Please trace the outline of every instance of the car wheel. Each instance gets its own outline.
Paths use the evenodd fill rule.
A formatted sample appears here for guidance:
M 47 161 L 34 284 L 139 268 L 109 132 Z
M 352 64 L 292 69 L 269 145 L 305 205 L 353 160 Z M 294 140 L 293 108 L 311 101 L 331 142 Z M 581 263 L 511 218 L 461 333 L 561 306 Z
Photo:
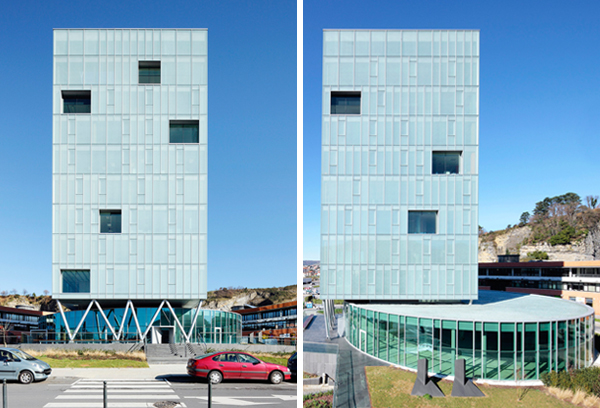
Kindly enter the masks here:
M 18 378 L 19 382 L 23 384 L 29 384 L 33 382 L 34 378 L 33 373 L 29 371 L 25 370 L 25 371 L 20 372 Z
M 279 371 L 274 371 L 270 374 L 269 379 L 269 381 L 273 384 L 279 384 L 283 381 L 284 377 L 282 373 Z
M 214 370 L 210 372 L 209 373 L 207 379 L 213 384 L 218 384 L 222 381 L 223 377 L 221 373 L 218 371 Z

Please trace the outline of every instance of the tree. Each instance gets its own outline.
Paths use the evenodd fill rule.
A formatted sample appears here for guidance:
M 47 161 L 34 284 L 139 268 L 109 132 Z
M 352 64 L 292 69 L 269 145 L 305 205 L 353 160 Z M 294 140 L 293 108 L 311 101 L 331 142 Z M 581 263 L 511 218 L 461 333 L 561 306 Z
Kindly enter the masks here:
M 16 295 L 18 292 L 16 288 L 13 288 L 10 292 L 11 295 Z
M 22 292 L 23 296 L 27 296 L 29 293 L 27 289 L 23 289 Z
M 530 213 L 526 211 L 521 214 L 519 221 L 521 226 L 522 226 L 526 225 L 529 221 L 530 217 Z
M 44 296 L 48 296 L 50 292 L 46 289 L 46 290 L 43 291 Z
M 599 197 L 597 195 L 595 196 L 590 195 L 586 196 L 586 201 L 587 207 L 591 209 L 595 209 L 597 206 Z

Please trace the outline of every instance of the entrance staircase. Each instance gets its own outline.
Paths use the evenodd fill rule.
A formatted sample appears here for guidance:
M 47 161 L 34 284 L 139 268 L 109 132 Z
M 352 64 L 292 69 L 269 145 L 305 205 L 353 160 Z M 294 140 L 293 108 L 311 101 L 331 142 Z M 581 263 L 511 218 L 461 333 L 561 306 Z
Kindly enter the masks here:
M 206 345 L 202 344 L 193 344 L 189 343 L 185 344 L 179 344 L 169 343 L 167 344 L 145 344 L 145 351 L 148 364 L 183 364 L 187 363 L 188 359 L 198 355 L 206 354 Z

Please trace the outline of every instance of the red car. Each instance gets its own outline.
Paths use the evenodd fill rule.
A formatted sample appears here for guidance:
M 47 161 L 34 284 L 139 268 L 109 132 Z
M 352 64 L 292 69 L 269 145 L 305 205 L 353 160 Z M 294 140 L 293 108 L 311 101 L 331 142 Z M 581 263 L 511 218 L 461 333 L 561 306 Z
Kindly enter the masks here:
M 268 380 L 274 384 L 278 384 L 284 380 L 291 380 L 291 373 L 287 367 L 276 364 L 264 362 L 246 353 L 240 352 L 226 351 L 208 354 L 189 359 L 187 366 L 187 371 L 189 375 L 208 379 L 214 384 L 220 383 L 224 379 L 247 379 Z

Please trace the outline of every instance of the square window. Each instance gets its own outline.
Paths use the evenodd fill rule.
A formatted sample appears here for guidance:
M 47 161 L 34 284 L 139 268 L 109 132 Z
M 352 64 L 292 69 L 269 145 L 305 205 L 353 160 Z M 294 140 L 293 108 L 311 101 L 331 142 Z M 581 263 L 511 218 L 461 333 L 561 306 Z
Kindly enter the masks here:
M 331 114 L 360 114 L 361 92 L 351 92 L 331 91 Z
M 186 121 L 178 120 L 170 120 L 170 143 L 199 143 L 199 120 L 190 120 Z
M 460 158 L 461 152 L 438 152 L 432 152 L 432 174 L 459 174 L 459 170 Z
M 63 113 L 91 113 L 91 91 L 62 91 L 63 107 Z
M 62 293 L 90 293 L 90 270 L 61 270 L 62 280 Z
M 100 233 L 121 233 L 121 210 L 100 210 Z
M 408 211 L 408 234 L 436 234 L 436 225 L 437 211 Z
M 139 61 L 139 84 L 161 84 L 160 61 Z

